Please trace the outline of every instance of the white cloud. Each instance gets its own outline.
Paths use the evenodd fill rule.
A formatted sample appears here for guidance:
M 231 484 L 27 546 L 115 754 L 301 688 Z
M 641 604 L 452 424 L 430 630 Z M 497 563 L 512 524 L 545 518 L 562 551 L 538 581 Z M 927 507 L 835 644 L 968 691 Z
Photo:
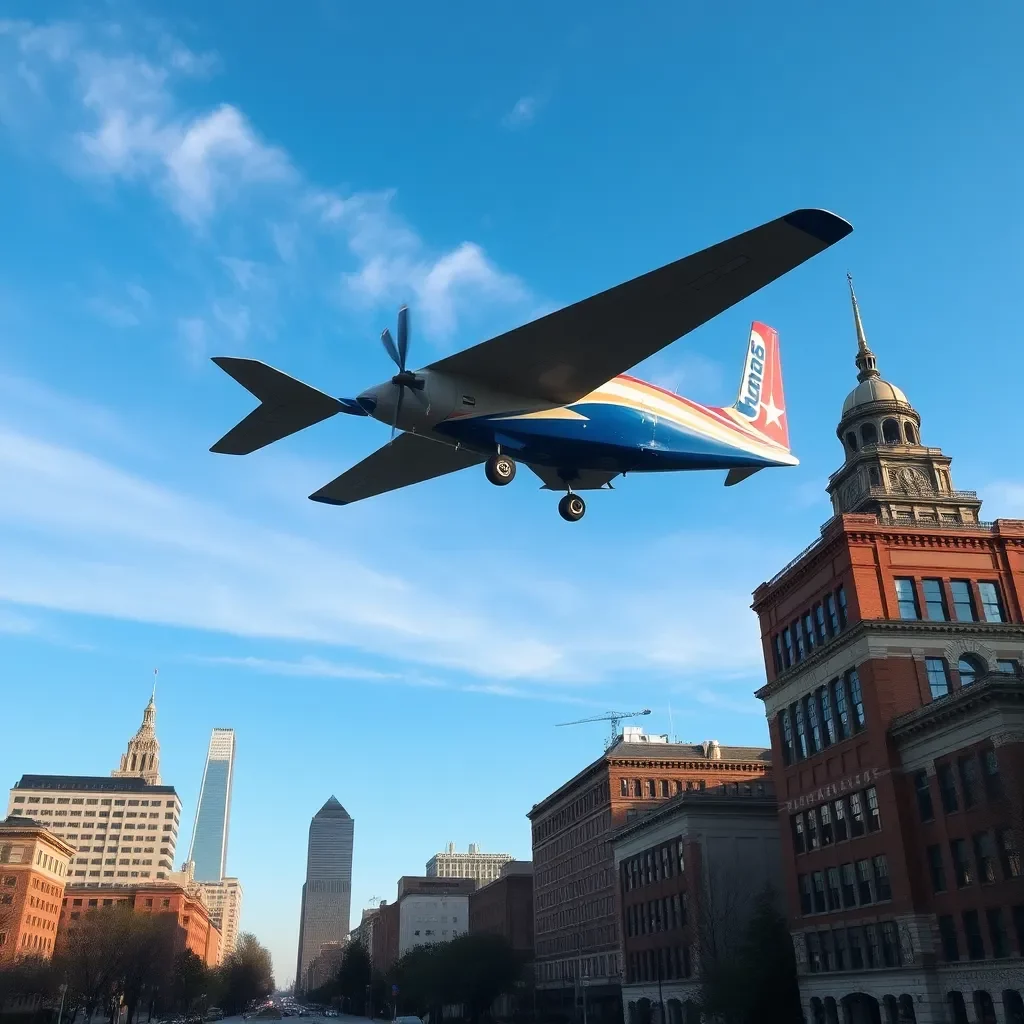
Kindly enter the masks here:
M 26 635 L 34 633 L 37 627 L 35 621 L 20 613 L 0 607 L 0 634 L 17 635 Z
M 502 123 L 511 128 L 523 127 L 531 123 L 535 119 L 539 105 L 539 99 L 534 96 L 524 96 L 519 98 L 511 110 L 505 116 Z

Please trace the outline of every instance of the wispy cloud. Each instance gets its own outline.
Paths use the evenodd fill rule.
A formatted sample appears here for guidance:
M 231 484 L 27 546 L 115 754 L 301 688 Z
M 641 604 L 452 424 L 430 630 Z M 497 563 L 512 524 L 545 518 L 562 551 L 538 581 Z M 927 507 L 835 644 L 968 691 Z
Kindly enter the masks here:
M 169 206 L 186 226 L 208 238 L 217 236 L 220 223 L 235 212 L 230 234 L 234 251 L 222 253 L 236 296 L 234 312 L 226 313 L 229 296 L 219 296 L 189 321 L 187 352 L 195 354 L 199 318 L 239 341 L 252 321 L 266 322 L 267 316 L 247 308 L 254 299 L 251 257 L 237 250 L 237 238 L 245 237 L 252 248 L 269 241 L 280 264 L 264 267 L 263 280 L 306 259 L 319 269 L 332 254 L 322 248 L 332 240 L 343 243 L 333 258 L 348 265 L 334 279 L 341 299 L 371 308 L 414 298 L 426 332 L 442 339 L 450 335 L 465 312 L 484 307 L 528 307 L 535 304 L 522 280 L 496 267 L 479 246 L 468 239 L 448 251 L 435 252 L 396 211 L 394 190 L 343 195 L 308 180 L 282 146 L 265 139 L 241 109 L 227 102 L 196 113 L 180 100 L 180 89 L 197 77 L 208 78 L 219 66 L 215 55 L 194 53 L 164 32 L 134 33 L 89 22 L 40 25 L 7 21 L 0 36 L 0 69 L 7 49 L 8 72 L 0 71 L 0 99 L 8 126 L 32 138 L 49 132 L 42 144 L 51 149 L 53 138 L 67 168 L 78 177 L 112 186 L 141 187 Z M 93 312 L 114 326 L 135 326 L 140 310 L 105 295 L 93 301 Z M 517 117 L 532 116 L 535 100 L 522 100 Z
M 537 114 L 539 106 L 539 99 L 535 96 L 527 95 L 519 98 L 503 119 L 503 124 L 510 128 L 522 128 L 533 122 Z
M 90 299 L 87 304 L 91 312 L 110 326 L 121 328 L 138 327 L 150 303 L 150 294 L 146 289 L 136 284 L 129 284 L 124 289 L 125 295 L 116 299 L 103 296 L 96 296 Z
M 35 633 L 37 629 L 37 624 L 34 620 L 23 614 L 0 606 L 0 634 L 17 635 L 26 635 Z

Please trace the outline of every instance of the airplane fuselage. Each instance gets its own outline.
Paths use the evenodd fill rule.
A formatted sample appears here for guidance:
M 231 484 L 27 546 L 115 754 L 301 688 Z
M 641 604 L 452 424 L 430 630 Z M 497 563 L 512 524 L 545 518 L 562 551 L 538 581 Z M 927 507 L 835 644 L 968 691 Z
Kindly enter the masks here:
M 415 375 L 424 382 L 421 391 L 405 390 L 397 427 L 488 455 L 499 449 L 518 462 L 563 470 L 641 472 L 797 465 L 799 460 L 780 447 L 769 443 L 732 409 L 708 407 L 632 377 L 621 374 L 569 406 L 554 406 L 481 389 L 479 385 L 424 369 Z M 398 389 L 389 380 L 361 394 L 358 401 L 380 422 L 394 424 Z

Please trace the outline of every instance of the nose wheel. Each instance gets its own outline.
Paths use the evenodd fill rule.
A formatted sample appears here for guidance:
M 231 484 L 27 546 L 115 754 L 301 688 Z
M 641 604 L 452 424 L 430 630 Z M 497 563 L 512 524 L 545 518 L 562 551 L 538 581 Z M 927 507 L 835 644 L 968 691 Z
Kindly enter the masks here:
M 497 486 L 505 486 L 513 480 L 516 474 L 516 463 L 510 458 L 501 454 L 490 456 L 485 465 L 485 473 L 488 481 Z
M 585 503 L 582 498 L 573 493 L 569 493 L 559 501 L 558 510 L 561 517 L 568 522 L 577 522 L 584 516 L 586 509 Z

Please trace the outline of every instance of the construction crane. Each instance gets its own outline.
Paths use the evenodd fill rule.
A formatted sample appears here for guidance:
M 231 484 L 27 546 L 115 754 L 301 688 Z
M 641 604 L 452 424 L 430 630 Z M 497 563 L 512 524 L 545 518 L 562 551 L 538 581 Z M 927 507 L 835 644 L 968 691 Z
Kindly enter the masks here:
M 565 723 L 557 723 L 556 727 L 569 726 L 604 721 L 611 722 L 611 734 L 605 745 L 607 750 L 616 743 L 619 735 L 619 723 L 624 720 L 651 714 L 651 709 L 643 709 L 639 711 L 630 713 L 622 712 L 609 712 L 605 714 Z

